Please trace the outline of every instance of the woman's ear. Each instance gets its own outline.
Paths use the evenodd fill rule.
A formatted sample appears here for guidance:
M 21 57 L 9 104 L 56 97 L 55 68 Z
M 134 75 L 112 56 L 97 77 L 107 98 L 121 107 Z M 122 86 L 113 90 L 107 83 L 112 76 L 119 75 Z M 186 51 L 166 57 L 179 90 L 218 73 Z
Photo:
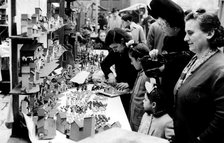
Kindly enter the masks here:
M 214 36 L 215 32 L 216 31 L 212 30 L 208 32 L 207 35 L 207 39 L 210 39 Z
M 156 107 L 156 102 L 152 102 L 152 108 L 155 109 Z

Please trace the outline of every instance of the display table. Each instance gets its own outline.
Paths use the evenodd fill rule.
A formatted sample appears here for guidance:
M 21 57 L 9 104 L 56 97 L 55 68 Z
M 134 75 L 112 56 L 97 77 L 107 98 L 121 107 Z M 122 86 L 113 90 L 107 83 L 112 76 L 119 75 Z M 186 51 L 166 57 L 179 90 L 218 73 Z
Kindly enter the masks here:
M 113 128 L 95 135 L 82 140 L 77 143 L 170 143 L 167 140 L 152 136 L 142 134 L 135 132 L 130 131 L 119 128 Z
M 107 98 L 107 106 L 104 114 L 108 117 L 110 117 L 110 121 L 109 121 L 111 124 L 118 121 L 121 125 L 121 128 L 127 130 L 131 131 L 131 128 L 126 114 L 122 104 L 120 96 L 114 97 L 111 98 L 106 96 Z M 59 103 L 62 105 L 66 105 L 66 93 L 74 91 L 73 89 L 69 89 L 68 91 L 64 93 L 64 96 L 60 97 Z M 101 96 L 103 96 L 102 94 Z
M 110 121 L 113 122 L 119 121 L 120 125 L 121 123 L 121 128 L 125 130 L 126 131 L 131 131 L 131 130 L 128 119 L 125 113 L 120 97 L 118 96 L 119 97 L 109 98 L 108 97 L 108 102 L 107 108 L 105 112 L 105 115 L 109 117 L 110 117 Z M 54 139 L 48 140 L 38 140 L 36 136 L 35 137 L 34 126 L 32 119 L 31 118 L 27 116 L 28 117 L 25 117 L 29 132 L 29 136 L 32 142 L 37 143 L 49 143 L 49 141 L 52 143 L 59 143 L 64 142 L 68 143 L 72 143 L 76 142 L 66 138 L 66 135 L 65 135 L 58 131 L 56 132 L 56 136 Z M 62 102 L 64 101 L 62 100 L 61 100 Z M 105 132 L 104 130 L 103 132 Z
M 113 121 L 119 121 L 121 125 L 121 128 L 127 130 L 131 131 L 131 128 L 127 117 L 121 101 L 120 97 L 115 97 L 113 98 L 109 98 L 108 102 L 108 106 L 106 112 L 106 114 L 110 117 L 111 117 L 112 122 Z

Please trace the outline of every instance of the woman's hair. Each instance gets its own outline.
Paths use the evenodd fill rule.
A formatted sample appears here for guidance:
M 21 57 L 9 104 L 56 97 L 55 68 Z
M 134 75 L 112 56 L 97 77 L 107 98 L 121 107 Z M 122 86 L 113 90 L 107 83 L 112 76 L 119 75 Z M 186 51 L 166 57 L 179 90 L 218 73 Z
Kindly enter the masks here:
M 216 49 L 216 48 L 224 46 L 224 28 L 222 27 L 218 17 L 216 14 L 208 13 L 203 9 L 201 10 L 197 10 L 196 13 L 192 12 L 188 14 L 185 18 L 185 21 L 194 20 L 198 21 L 199 22 L 200 30 L 206 33 L 213 32 L 214 30 L 214 34 L 212 38 L 210 39 L 208 39 L 208 41 L 210 45 L 211 49 Z
M 129 46 L 130 50 L 129 48 L 129 54 L 136 59 L 139 58 L 141 59 L 142 58 L 147 55 L 149 55 L 149 49 L 146 44 L 142 43 L 138 43 L 138 44 L 135 43 Z
M 105 42 L 106 46 L 108 46 L 114 43 L 124 44 L 125 46 L 125 43 L 131 40 L 132 38 L 128 33 L 120 28 L 115 28 L 112 30 L 108 31 L 107 36 L 106 34 Z

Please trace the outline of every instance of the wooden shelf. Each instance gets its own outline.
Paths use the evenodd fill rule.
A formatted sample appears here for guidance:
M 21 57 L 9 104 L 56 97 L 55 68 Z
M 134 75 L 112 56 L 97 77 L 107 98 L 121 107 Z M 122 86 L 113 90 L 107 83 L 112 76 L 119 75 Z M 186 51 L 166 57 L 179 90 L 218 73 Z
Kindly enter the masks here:
M 1 81 L 2 84 L 10 84 L 10 81 Z
M 21 84 L 19 87 L 19 72 L 21 67 L 18 66 L 20 66 L 19 62 L 20 58 L 21 58 L 19 53 L 20 51 L 20 44 L 24 44 L 31 43 L 36 41 L 41 42 L 39 41 L 48 43 L 48 39 L 51 38 L 52 32 L 57 31 L 58 31 L 60 37 L 59 42 L 62 42 L 59 44 L 63 44 L 64 40 L 64 29 L 63 27 L 67 24 L 64 24 L 57 28 L 50 29 L 46 31 L 30 36 L 26 36 L 22 34 L 20 36 L 18 33 L 16 25 L 17 22 L 13 18 L 18 15 L 17 11 L 16 10 L 17 6 L 16 5 L 19 0 L 14 0 L 9 3 L 9 14 L 10 12 L 9 18 L 8 16 L 9 21 L 8 25 L 3 23 L 1 26 L 9 26 L 10 34 L 10 35 L 13 35 L 8 38 L 12 39 L 10 40 L 11 44 L 11 58 L 10 62 L 11 66 L 10 68 L 11 72 L 10 73 L 11 79 L 10 83 L 11 85 L 11 89 L 9 94 L 14 95 L 12 96 L 13 100 L 13 109 L 14 121 L 17 120 L 19 112 L 19 95 L 29 95 L 30 99 L 32 98 L 32 101 L 34 97 L 40 90 L 40 85 L 35 85 L 38 87 L 35 87 L 28 91 L 22 89 Z M 48 0 L 46 1 L 47 9 L 47 15 L 51 14 L 51 8 L 53 7 L 49 4 L 54 2 L 59 3 L 59 16 L 63 18 L 65 14 L 65 0 Z M 59 64 L 56 62 L 51 65 L 46 65 L 49 66 L 42 69 L 41 69 L 39 77 L 40 76 L 46 76 L 54 70 Z M 42 78 L 39 80 L 34 83 L 39 84 L 43 81 Z M 0 9 L 1 13 L 5 11 Z M 48 47 L 47 44 L 46 47 Z
M 10 36 L 9 38 L 13 39 L 24 40 L 34 40 L 34 37 L 30 37 L 16 36 Z
M 21 85 L 18 85 L 10 91 L 10 94 L 15 95 L 28 95 L 37 93 L 41 90 L 40 89 L 39 85 L 36 85 L 36 87 L 34 87 L 27 92 L 28 91 L 23 91 L 21 87 Z
M 0 26 L 4 27 L 8 27 L 8 25 L 6 24 L 0 24 Z

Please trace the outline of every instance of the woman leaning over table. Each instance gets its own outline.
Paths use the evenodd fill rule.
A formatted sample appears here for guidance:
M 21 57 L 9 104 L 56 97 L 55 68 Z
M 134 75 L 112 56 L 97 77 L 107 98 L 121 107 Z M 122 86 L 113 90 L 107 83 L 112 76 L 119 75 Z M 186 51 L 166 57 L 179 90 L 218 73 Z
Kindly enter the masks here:
M 188 42 L 190 50 L 195 53 L 195 55 L 184 69 L 174 89 L 175 101 L 175 111 L 174 126 L 176 138 L 176 143 L 224 143 L 224 56 L 218 48 L 219 47 L 224 46 L 224 29 L 221 25 L 217 15 L 208 13 L 191 13 L 186 16 L 185 20 L 186 22 L 185 27 L 186 35 L 184 40 Z
M 133 41 L 131 36 L 125 31 L 120 28 L 115 28 L 112 30 L 108 31 L 107 35 L 106 36 L 105 43 L 109 48 L 109 53 L 101 63 L 101 68 L 105 76 L 108 81 L 108 83 L 114 84 L 119 89 L 132 89 L 137 76 L 137 71 L 131 63 L 128 52 L 130 48 L 126 45 L 128 45 Z M 125 110 L 126 114 L 128 114 L 129 110 L 130 94 L 126 94 L 121 96 L 121 100 Z M 111 69 L 112 65 L 114 67 L 115 75 L 114 73 Z

